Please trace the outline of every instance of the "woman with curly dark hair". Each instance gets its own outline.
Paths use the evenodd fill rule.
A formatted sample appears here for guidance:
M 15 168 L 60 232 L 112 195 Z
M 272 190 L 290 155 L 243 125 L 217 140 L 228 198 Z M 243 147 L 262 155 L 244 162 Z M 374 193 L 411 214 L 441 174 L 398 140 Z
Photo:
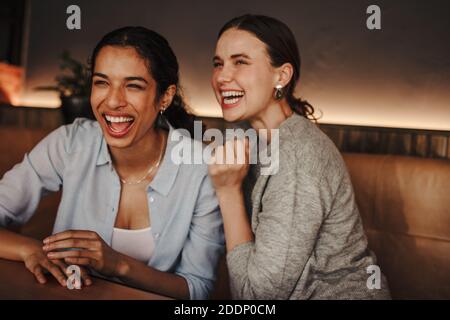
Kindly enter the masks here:
M 193 118 L 186 113 L 179 91 L 178 66 L 177 59 L 167 41 L 157 33 L 142 27 L 126 27 L 108 33 L 97 45 L 92 54 L 92 76 L 91 105 L 97 121 L 78 118 L 71 124 L 57 129 L 42 141 L 17 165 L 0 180 L 0 226 L 25 223 L 33 214 L 43 194 L 58 191 L 62 186 L 62 197 L 52 235 L 46 238 L 43 243 L 6 230 L 0 230 L 0 257 L 24 262 L 40 283 L 47 282 L 42 271 L 48 271 L 65 287 L 67 263 L 85 267 L 96 273 L 145 290 L 183 299 L 206 299 L 213 286 L 216 263 L 223 249 L 223 227 L 217 200 L 205 165 L 176 164 L 170 156 L 181 135 L 181 129 L 193 130 Z M 84 268 L 82 275 L 85 286 L 92 282 Z

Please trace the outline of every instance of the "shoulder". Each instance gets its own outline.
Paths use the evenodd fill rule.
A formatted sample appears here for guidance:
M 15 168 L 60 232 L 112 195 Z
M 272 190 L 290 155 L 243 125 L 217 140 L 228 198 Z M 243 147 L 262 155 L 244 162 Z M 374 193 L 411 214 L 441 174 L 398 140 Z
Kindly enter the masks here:
M 204 176 L 208 174 L 208 167 L 206 161 L 204 161 L 203 155 L 206 145 L 201 141 L 193 139 L 187 131 L 183 129 L 174 129 L 169 133 L 170 145 L 167 156 L 171 157 L 171 161 L 175 163 L 185 170 L 195 175 Z
M 66 125 L 61 126 L 60 128 L 55 131 L 55 133 L 59 138 L 64 140 L 64 142 L 67 152 L 70 153 L 78 150 L 88 145 L 92 145 L 91 141 L 95 140 L 102 136 L 102 133 L 98 123 L 95 121 L 84 118 L 76 118 L 73 123 Z
M 346 169 L 340 152 L 335 145 L 327 135 L 321 131 L 317 125 L 304 117 L 295 114 L 280 126 L 280 155 L 287 163 L 288 167 L 308 174 L 314 177 L 318 177 L 323 176 L 324 172 L 331 171 L 335 173 Z
M 55 150 L 57 152 L 64 152 L 68 154 L 87 145 L 94 145 L 90 142 L 100 135 L 101 137 L 101 130 L 99 127 L 97 122 L 90 120 L 81 118 L 77 118 L 73 123 L 67 125 L 63 125 L 49 133 L 34 149 L 34 153 L 46 150 L 45 152 L 52 152 L 48 150 Z
M 63 126 L 65 129 L 67 135 L 74 139 L 79 139 L 97 136 L 102 133 L 99 125 L 97 121 L 92 120 L 84 118 L 76 118 L 73 123 Z

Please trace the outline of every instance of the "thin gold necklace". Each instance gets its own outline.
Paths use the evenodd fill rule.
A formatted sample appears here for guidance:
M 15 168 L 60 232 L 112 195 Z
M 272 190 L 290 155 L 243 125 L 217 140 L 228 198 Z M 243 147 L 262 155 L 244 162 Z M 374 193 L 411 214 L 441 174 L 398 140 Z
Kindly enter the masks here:
M 160 155 L 158 160 L 156 164 L 155 165 L 151 165 L 147 172 L 146 173 L 143 177 L 136 181 L 126 181 L 125 179 L 121 178 L 120 179 L 123 184 L 128 185 L 135 185 L 139 184 L 143 181 L 152 173 L 154 169 L 158 167 L 162 158 L 164 145 L 165 144 L 164 141 L 165 139 L 163 134 L 163 136 L 161 145 Z

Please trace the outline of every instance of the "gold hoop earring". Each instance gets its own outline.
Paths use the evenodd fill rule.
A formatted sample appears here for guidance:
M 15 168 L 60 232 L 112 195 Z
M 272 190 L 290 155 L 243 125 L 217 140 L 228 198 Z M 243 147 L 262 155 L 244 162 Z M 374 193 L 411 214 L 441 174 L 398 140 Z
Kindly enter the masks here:
M 283 89 L 282 85 L 276 85 L 275 89 L 274 98 L 276 100 L 281 100 L 283 96 L 283 92 L 282 87 Z

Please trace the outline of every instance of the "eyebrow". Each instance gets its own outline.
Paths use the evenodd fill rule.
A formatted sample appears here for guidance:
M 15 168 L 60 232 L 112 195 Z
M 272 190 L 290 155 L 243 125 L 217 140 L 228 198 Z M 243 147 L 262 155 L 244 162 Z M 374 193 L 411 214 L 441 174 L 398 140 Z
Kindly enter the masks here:
M 136 76 L 129 76 L 131 77 L 126 77 L 125 80 L 130 81 L 141 81 L 146 83 L 147 84 L 148 84 L 147 80 L 144 79 L 144 78 Z M 92 74 L 94 75 L 92 76 L 97 76 L 106 79 L 108 79 L 108 76 L 102 73 L 96 72 Z
M 234 54 L 230 56 L 232 59 L 241 58 L 252 59 L 247 54 L 241 53 L 237 53 L 239 54 Z M 218 60 L 223 60 L 218 56 L 217 55 L 213 57 L 213 61 Z
M 250 58 L 247 54 L 241 53 L 232 55 L 231 56 L 232 59 L 239 58 L 245 58 L 250 59 Z

